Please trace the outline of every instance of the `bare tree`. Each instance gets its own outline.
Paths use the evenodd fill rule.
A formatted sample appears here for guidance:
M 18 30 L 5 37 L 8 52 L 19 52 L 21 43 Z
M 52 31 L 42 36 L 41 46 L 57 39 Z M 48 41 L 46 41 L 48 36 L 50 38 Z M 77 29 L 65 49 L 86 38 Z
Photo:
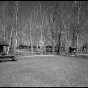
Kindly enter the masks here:
M 79 30 L 78 27 L 79 29 L 79 20 L 80 12 L 79 14 L 80 10 L 80 7 L 79 9 L 78 2 L 76 1 L 74 1 L 72 5 L 73 11 L 73 19 L 72 30 L 73 34 L 72 32 L 73 37 L 72 40 L 72 45 L 73 47 L 77 47 L 77 39 L 79 38 L 77 38 Z
M 7 22 L 8 21 L 10 22 L 6 23 L 7 27 L 8 25 L 10 29 L 8 30 L 7 31 L 11 33 L 8 33 L 8 36 L 10 36 L 9 42 L 9 46 L 7 51 L 7 55 L 8 54 L 12 46 L 12 41 L 13 37 L 12 39 L 13 33 L 13 27 L 14 15 L 14 2 L 13 1 L 9 2 L 8 2 L 7 6 L 6 4 L 7 8 L 5 8 L 5 11 L 4 16 L 8 17 L 4 20 Z M 11 28 L 11 31 L 8 31 L 10 30 Z M 6 12 L 6 16 L 5 14 Z M 10 34 L 11 35 L 9 35 L 9 34 Z
M 10 27 L 11 25 L 10 37 L 9 41 L 9 45 L 7 53 L 9 53 L 11 50 L 12 54 L 15 50 L 17 44 L 17 33 L 18 19 L 18 0 L 16 3 L 13 1 L 9 1 L 8 4 L 7 8 L 8 7 L 6 10 L 7 12 L 7 16 L 11 21 L 10 22 L 12 23 L 9 23 Z M 15 40 L 16 42 L 14 42 L 14 38 Z M 8 25 L 9 24 L 7 24 L 7 25 Z M 14 33 L 15 33 L 15 34 L 14 35 Z
M 63 29 L 65 28 L 64 18 L 63 18 L 64 14 L 62 13 L 63 12 L 62 6 L 59 6 L 58 3 L 56 3 L 55 7 L 54 7 L 54 11 L 52 17 L 51 17 L 51 22 L 52 22 L 52 24 L 54 24 L 55 27 L 54 27 L 55 29 L 51 30 L 52 33 L 52 38 L 55 38 L 55 40 L 57 44 L 58 51 L 57 52 L 58 54 L 60 54 L 60 47 L 61 47 L 61 35 L 62 35 L 62 31 L 63 31 Z M 65 7 L 63 6 L 63 7 Z M 55 32 L 55 31 L 57 31 Z M 60 2 L 59 2 L 60 3 Z M 54 33 L 55 33 L 55 34 Z M 55 37 L 56 37 L 56 38 Z
M 31 13 L 30 22 L 30 34 L 31 46 L 31 50 L 33 54 L 33 45 L 32 34 L 32 15 Z

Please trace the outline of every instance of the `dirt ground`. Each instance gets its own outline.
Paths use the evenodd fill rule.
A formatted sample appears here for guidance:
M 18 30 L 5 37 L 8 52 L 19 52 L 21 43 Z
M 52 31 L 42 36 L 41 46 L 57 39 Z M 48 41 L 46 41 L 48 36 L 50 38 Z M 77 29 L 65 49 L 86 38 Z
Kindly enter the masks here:
M 25 57 L 21 56 L 16 58 L 19 60 L 15 61 L 11 61 L 5 62 L 0 63 L 0 86 L 3 87 L 34 87 L 65 87 L 69 86 L 72 87 L 82 87 L 80 86 L 88 87 L 88 58 L 82 57 L 73 57 L 57 56 L 43 56 Z

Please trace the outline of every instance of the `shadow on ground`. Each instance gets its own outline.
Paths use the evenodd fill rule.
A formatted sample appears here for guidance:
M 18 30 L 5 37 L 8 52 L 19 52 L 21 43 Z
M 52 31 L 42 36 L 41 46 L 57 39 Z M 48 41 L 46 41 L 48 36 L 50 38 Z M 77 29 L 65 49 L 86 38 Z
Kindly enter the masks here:
M 88 56 L 84 55 L 78 55 L 80 56 L 67 56 L 70 57 L 74 57 L 72 58 L 76 57 L 74 58 L 78 59 L 76 58 L 81 59 L 86 59 L 87 61 L 88 57 Z

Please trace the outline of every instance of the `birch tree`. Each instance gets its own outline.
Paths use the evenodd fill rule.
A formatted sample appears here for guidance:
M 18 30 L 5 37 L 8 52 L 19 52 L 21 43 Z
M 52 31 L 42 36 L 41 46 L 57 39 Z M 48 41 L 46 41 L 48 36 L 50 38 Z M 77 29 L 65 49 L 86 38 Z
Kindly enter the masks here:
M 9 24 L 11 26 L 10 37 L 9 41 L 9 45 L 7 53 L 12 52 L 13 53 L 15 48 L 17 47 L 14 45 L 14 38 L 16 40 L 15 44 L 17 45 L 17 41 L 14 36 L 14 32 L 16 37 L 17 35 L 17 26 L 18 22 L 17 24 L 18 18 L 18 2 L 10 1 L 9 0 L 8 4 L 7 8 L 8 7 L 6 10 L 7 16 L 9 19 L 7 20 L 10 20 L 10 23 L 6 25 L 8 26 Z M 16 29 L 15 30 L 15 28 L 16 28 Z
M 13 37 L 12 39 L 13 34 L 13 30 L 14 18 L 14 2 L 12 1 L 8 1 L 7 8 L 5 8 L 5 11 L 6 15 L 5 15 L 7 18 L 5 20 L 7 27 L 7 28 L 11 28 L 7 30 L 8 29 L 6 29 L 8 33 L 7 34 L 9 38 L 9 46 L 7 51 L 7 55 L 12 47 L 12 41 Z M 10 31 L 10 29 L 11 29 L 11 30 Z
M 72 41 L 72 46 L 75 47 L 77 46 L 77 39 L 78 31 L 79 19 L 79 9 L 77 1 L 74 1 L 72 5 L 73 11 L 72 15 L 73 13 L 73 18 L 72 31 L 72 36 L 73 34 Z
M 64 19 L 63 16 L 64 16 L 62 7 L 65 7 L 62 5 L 61 7 L 60 4 L 56 3 L 54 9 L 54 11 L 51 17 L 51 21 L 54 26 L 54 29 L 51 30 L 52 34 L 52 38 L 56 37 L 55 40 L 56 41 L 58 50 L 57 53 L 60 54 L 61 38 L 61 35 L 63 30 L 65 27 Z M 60 3 L 60 2 L 59 1 L 59 3 Z M 54 35 L 54 33 L 55 33 L 55 34 Z

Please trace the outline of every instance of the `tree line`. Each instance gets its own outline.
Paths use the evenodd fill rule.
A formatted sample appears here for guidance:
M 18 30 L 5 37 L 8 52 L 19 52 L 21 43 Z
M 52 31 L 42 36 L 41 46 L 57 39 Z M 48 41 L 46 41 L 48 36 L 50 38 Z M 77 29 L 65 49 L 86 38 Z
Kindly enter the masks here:
M 82 46 L 85 42 L 86 45 L 87 41 L 87 32 L 88 17 L 87 13 L 88 11 L 87 7 L 88 3 L 87 1 L 50 1 L 51 2 L 45 1 L 36 1 L 38 2 L 32 1 L 33 2 L 28 1 L 32 4 L 27 4 L 26 6 L 27 1 L 5 1 L 7 2 L 2 2 L 1 9 L 2 12 L 0 22 L 0 28 L 1 38 L 8 41 L 10 46 L 12 47 L 12 49 L 17 47 L 18 45 L 22 44 L 26 45 L 30 45 L 33 47 L 33 45 L 37 45 L 37 46 L 41 44 L 46 45 L 52 45 L 53 48 L 53 50 L 56 45 L 58 49 L 58 54 L 60 54 L 60 48 L 63 47 L 68 47 L 70 46 L 78 48 Z M 33 48 L 32 49 L 33 52 Z M 26 10 L 28 11 L 25 11 Z

